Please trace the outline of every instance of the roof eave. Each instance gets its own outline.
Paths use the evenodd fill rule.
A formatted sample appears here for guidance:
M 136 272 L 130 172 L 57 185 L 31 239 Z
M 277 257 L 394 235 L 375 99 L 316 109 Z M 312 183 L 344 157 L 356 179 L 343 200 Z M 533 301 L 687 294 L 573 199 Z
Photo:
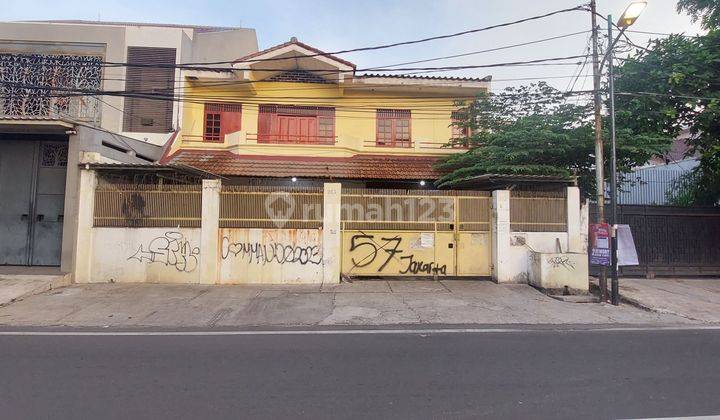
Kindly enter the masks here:
M 480 79 L 474 80 L 470 80 L 458 78 L 423 78 L 388 76 L 361 75 L 352 77 L 349 83 L 355 86 L 361 87 L 366 86 L 369 88 L 381 86 L 410 87 L 444 88 L 465 89 L 479 91 L 487 91 L 490 87 L 490 80 Z

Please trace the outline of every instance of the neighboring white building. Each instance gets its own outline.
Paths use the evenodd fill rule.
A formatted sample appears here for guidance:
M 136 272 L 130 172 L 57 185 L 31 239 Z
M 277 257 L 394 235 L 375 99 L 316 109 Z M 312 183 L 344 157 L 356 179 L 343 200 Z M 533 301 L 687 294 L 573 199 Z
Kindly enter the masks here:
M 255 29 L 114 22 L 64 21 L 0 22 L 0 89 L 6 98 L 12 89 L 14 95 L 37 93 L 29 86 L 38 85 L 77 89 L 115 91 L 164 92 L 171 98 L 180 93 L 180 70 L 171 68 L 123 66 L 111 63 L 129 63 L 173 66 L 186 63 L 229 62 L 258 50 Z M 113 132 L 157 144 L 164 144 L 170 133 L 177 129 L 181 110 L 178 102 L 105 95 L 96 100 L 90 97 L 72 99 L 70 105 L 54 103 L 47 107 L 13 107 L 0 98 L 0 115 L 16 117 L 39 116 L 52 112 L 57 116 L 87 122 Z M 59 70 L 68 70 L 59 79 L 48 75 Z
M 0 198 L 0 265 L 26 265 L 61 266 L 62 271 L 69 272 L 76 257 L 79 174 L 80 165 L 103 163 L 146 164 L 156 162 L 162 156 L 162 146 L 177 132 L 182 107 L 175 100 L 150 100 L 142 97 L 142 93 L 164 93 L 171 99 L 181 93 L 180 73 L 175 64 L 230 61 L 257 51 L 256 35 L 253 29 L 111 22 L 47 21 L 0 23 Z M 100 92 L 117 91 L 117 95 L 96 95 Z M 138 92 L 134 98 L 123 95 L 126 91 Z M 124 63 L 141 64 L 129 67 Z

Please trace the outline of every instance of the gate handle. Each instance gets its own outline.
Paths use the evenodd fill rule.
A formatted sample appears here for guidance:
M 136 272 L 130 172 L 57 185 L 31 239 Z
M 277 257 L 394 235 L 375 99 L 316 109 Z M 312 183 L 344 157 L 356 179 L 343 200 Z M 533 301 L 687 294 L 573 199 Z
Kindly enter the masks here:
M 44 215 L 43 214 L 39 214 L 36 216 L 36 220 L 38 221 L 42 221 L 44 219 Z
M 22 214 L 21 216 L 21 220 L 27 220 L 28 218 L 28 214 Z

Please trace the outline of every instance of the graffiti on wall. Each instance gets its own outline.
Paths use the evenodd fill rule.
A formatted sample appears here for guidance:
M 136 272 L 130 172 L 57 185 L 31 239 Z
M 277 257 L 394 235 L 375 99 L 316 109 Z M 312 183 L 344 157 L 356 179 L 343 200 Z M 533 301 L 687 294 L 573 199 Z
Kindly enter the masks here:
M 380 274 L 408 274 L 447 275 L 447 265 L 438 263 L 434 261 L 427 261 L 418 256 L 407 249 L 407 244 L 403 244 L 403 238 L 399 236 L 377 236 L 372 234 L 360 233 L 350 237 L 349 255 L 352 266 L 350 273 L 354 269 L 377 265 L 374 271 Z
M 320 245 L 301 245 L 278 242 L 263 243 L 257 242 L 233 242 L 227 237 L 223 237 L 221 247 L 221 256 L 223 260 L 233 257 L 239 258 L 243 260 L 247 259 L 249 263 L 261 264 L 263 265 L 274 262 L 280 264 L 320 265 L 322 261 L 322 255 Z
M 155 237 L 146 244 L 141 244 L 136 252 L 127 259 L 130 260 L 135 260 L 141 263 L 154 264 L 161 264 L 174 267 L 177 271 L 190 273 L 196 270 L 198 266 L 200 250 L 199 247 L 192 246 L 188 239 L 180 232 L 174 231 L 168 231 L 161 236 Z
M 547 263 L 551 265 L 555 269 L 562 267 L 570 271 L 574 270 L 576 265 L 571 261 L 569 257 L 563 256 L 555 256 L 547 259 Z

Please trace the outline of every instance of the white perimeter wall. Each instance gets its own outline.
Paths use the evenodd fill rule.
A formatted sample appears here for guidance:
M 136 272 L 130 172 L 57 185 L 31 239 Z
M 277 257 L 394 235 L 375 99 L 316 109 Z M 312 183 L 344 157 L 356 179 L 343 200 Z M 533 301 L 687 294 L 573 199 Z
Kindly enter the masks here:
M 93 251 L 91 259 L 91 282 L 151 282 L 174 283 L 199 283 L 200 242 L 200 228 L 93 228 Z
M 321 283 L 323 279 L 322 229 L 228 229 L 220 229 L 220 282 L 224 284 L 247 283 Z
M 125 282 L 200 283 L 200 262 L 202 254 L 199 228 L 92 228 L 93 250 L 91 260 L 91 282 Z M 220 283 L 226 284 L 247 283 L 319 283 L 323 282 L 322 247 L 322 229 L 249 229 L 229 228 L 221 229 L 217 264 L 220 268 Z
M 532 250 L 543 253 L 557 253 L 556 244 L 559 241 L 562 252 L 568 252 L 568 234 L 565 232 L 510 232 L 510 238 L 509 257 L 506 262 L 509 274 L 515 283 L 524 283 L 528 282 L 529 274 L 531 268 L 532 258 Z

